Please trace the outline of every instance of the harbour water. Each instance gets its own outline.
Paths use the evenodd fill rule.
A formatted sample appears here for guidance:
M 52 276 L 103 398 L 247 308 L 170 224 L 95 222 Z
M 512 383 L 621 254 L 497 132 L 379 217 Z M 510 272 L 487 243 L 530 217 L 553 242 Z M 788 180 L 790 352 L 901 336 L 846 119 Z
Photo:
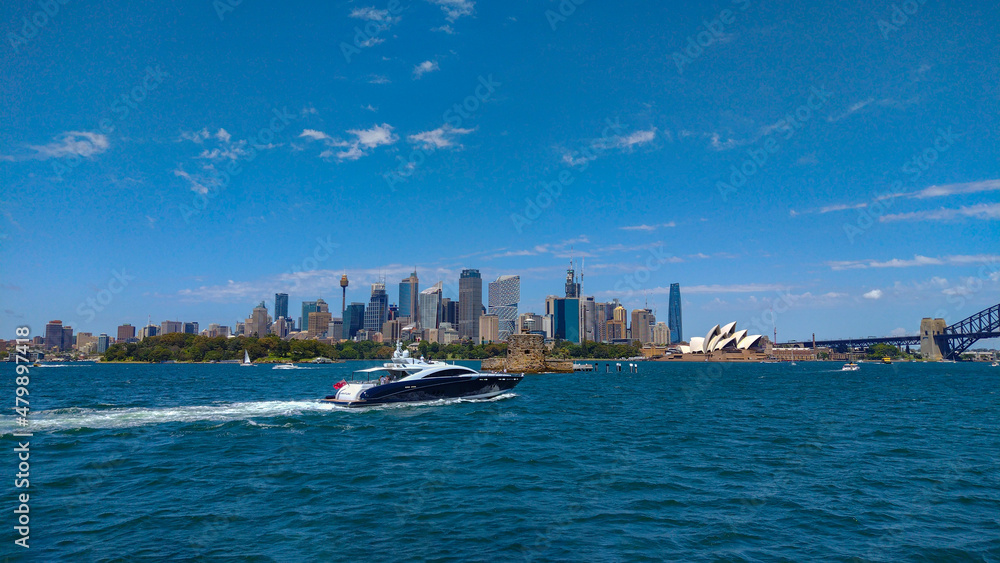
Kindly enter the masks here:
M 512 393 L 487 402 L 452 402 L 346 410 L 315 402 L 349 371 L 375 364 L 359 362 L 290 370 L 224 365 L 72 365 L 31 370 L 31 548 L 16 547 L 10 530 L 0 555 L 27 561 L 242 560 L 265 561 L 343 560 L 642 561 L 679 560 L 979 561 L 1000 560 L 1000 369 L 984 364 L 866 364 L 857 372 L 840 372 L 836 363 L 702 365 L 641 363 L 639 373 L 588 373 L 530 376 Z M 10 447 L 13 416 L 4 414 L 0 426 Z M 18 492 L 10 478 L 5 486 L 8 508 Z M 16 463 L 8 448 L 8 478 Z

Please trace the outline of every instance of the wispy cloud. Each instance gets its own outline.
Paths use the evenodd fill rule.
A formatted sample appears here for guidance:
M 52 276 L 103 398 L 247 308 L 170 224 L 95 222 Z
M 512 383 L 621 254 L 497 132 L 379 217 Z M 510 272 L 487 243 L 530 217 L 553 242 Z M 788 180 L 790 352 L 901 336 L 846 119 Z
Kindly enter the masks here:
M 882 201 L 898 199 L 924 199 L 971 194 L 994 191 L 1000 191 L 1000 178 L 981 181 L 940 185 L 933 185 L 917 191 L 886 194 L 876 197 L 874 201 Z M 823 214 L 833 212 L 846 210 L 867 208 L 871 205 L 871 201 L 855 203 L 833 204 L 806 211 L 797 211 L 794 215 L 813 213 Z
M 31 158 L 42 160 L 57 158 L 76 157 L 90 158 L 106 151 L 110 145 L 107 137 L 102 134 L 84 131 L 69 131 L 57 135 L 52 142 L 45 145 L 29 145 L 29 148 L 35 151 Z
M 656 127 L 646 130 L 639 130 L 626 135 L 618 135 L 594 139 L 588 145 L 588 149 L 581 151 L 564 151 L 562 158 L 564 164 L 573 167 L 586 165 L 590 162 L 597 159 L 601 151 L 611 150 L 630 151 L 635 147 L 647 144 L 655 140 L 657 132 Z
M 631 231 L 638 231 L 653 232 L 661 228 L 671 228 L 676 227 L 676 222 L 669 222 L 667 223 L 649 225 L 645 224 L 619 227 L 620 230 Z
M 826 117 L 828 122 L 837 122 L 859 111 L 876 100 L 873 98 L 868 98 L 852 105 L 843 113 L 833 116 Z
M 943 208 L 936 210 L 885 215 L 879 218 L 880 222 L 913 221 L 951 221 L 964 218 L 969 218 L 985 220 L 1000 220 L 1000 203 L 969 205 L 957 208 Z
M 448 21 L 453 22 L 463 16 L 473 15 L 475 2 L 471 0 L 427 0 L 432 4 L 439 6 L 445 14 Z
M 927 266 L 983 264 L 1000 261 L 1000 255 L 992 254 L 981 254 L 977 255 L 954 255 L 938 257 L 931 257 L 916 255 L 911 259 L 900 259 L 896 258 L 884 261 L 874 260 L 838 261 L 830 261 L 825 264 L 834 270 L 841 270 L 875 268 L 901 268 Z
M 348 140 L 336 138 L 324 132 L 307 128 L 298 136 L 323 143 L 328 148 L 319 153 L 320 158 L 335 158 L 339 160 L 357 160 L 364 156 L 368 155 L 370 150 L 382 145 L 391 145 L 398 141 L 398 136 L 393 133 L 393 127 L 386 123 L 366 129 L 353 129 L 345 132 L 355 138 Z
M 399 21 L 399 17 L 393 17 L 387 9 L 377 9 L 374 7 L 355 7 L 350 13 L 350 17 L 363 20 L 387 24 L 395 23 Z
M 414 79 L 420 79 L 423 75 L 427 73 L 436 71 L 440 68 L 437 61 L 433 61 L 427 60 L 415 66 L 413 70 L 413 75 Z
M 411 135 L 407 138 L 410 142 L 421 146 L 428 149 L 461 148 L 462 146 L 457 140 L 459 136 L 470 134 L 476 130 L 452 127 L 450 124 L 446 124 L 441 127 L 434 130 L 426 131 Z
M 876 300 L 880 299 L 883 295 L 883 291 L 880 289 L 874 289 L 862 295 L 866 299 Z

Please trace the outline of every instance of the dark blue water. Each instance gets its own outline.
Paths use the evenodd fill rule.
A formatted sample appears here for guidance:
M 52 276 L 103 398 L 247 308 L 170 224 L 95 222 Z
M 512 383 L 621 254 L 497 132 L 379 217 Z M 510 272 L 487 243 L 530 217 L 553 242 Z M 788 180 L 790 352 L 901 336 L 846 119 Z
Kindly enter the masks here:
M 638 561 L 685 560 L 772 561 L 1000 561 L 1000 369 L 983 365 L 863 365 L 860 372 L 840 373 L 837 364 L 757 365 L 645 364 L 639 374 L 530 375 L 511 395 L 486 402 L 456 402 L 345 411 L 314 402 L 347 372 L 371 364 L 346 364 L 291 371 L 223 365 L 80 365 L 32 370 L 31 548 L 16 547 L 8 530 L 0 556 L 37 561 L 231 560 Z M 13 527 L 15 454 L 5 447 L 0 466 L 6 465 L 3 528 Z M 13 404 L 13 365 L 5 364 L 5 387 Z M 13 417 L 3 415 L 0 428 L 9 435 Z

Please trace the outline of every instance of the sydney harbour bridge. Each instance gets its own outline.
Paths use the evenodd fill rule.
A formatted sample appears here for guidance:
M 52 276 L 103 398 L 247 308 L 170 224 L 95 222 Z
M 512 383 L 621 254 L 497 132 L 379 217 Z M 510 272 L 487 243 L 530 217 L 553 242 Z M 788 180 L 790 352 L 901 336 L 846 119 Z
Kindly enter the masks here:
M 921 323 L 921 329 L 918 335 L 890 337 L 876 337 L 830 340 L 815 340 L 815 347 L 850 347 L 867 348 L 877 344 L 887 344 L 899 347 L 914 345 L 920 345 L 922 354 L 928 357 L 927 350 L 932 358 L 939 353 L 942 358 L 956 360 L 977 341 L 981 339 L 1000 338 L 1000 304 L 997 304 L 946 327 L 942 319 L 924 319 Z M 800 342 L 791 342 L 780 345 L 798 347 L 811 344 Z

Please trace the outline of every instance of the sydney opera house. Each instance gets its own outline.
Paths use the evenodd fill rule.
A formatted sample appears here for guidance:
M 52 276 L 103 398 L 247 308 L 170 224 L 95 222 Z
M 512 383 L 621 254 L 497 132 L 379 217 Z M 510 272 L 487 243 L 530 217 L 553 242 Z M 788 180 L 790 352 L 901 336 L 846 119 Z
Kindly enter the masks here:
M 712 354 L 716 352 L 741 351 L 754 349 L 762 345 L 762 335 L 749 335 L 747 330 L 736 330 L 736 322 L 731 322 L 723 326 L 715 325 L 704 338 L 700 337 L 692 337 L 689 344 L 680 346 L 681 352 L 685 354 Z

